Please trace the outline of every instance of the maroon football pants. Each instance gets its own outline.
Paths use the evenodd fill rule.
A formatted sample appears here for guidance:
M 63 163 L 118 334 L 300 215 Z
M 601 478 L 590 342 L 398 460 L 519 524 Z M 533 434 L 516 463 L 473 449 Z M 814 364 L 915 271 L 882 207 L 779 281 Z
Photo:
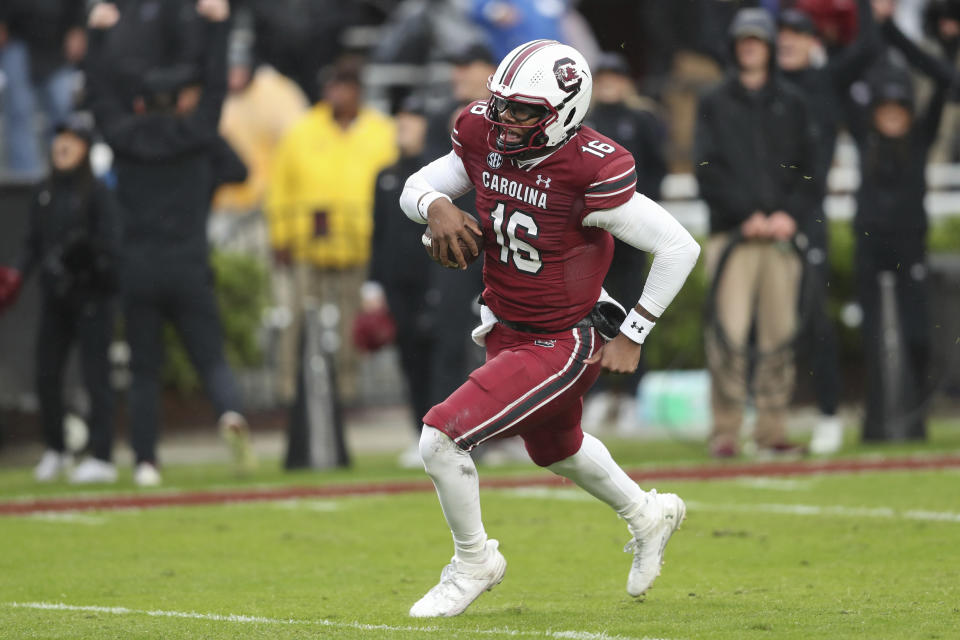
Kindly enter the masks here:
M 602 339 L 593 328 L 577 328 L 555 334 L 535 334 L 516 331 L 498 324 L 487 337 L 487 362 L 471 374 L 466 382 L 426 415 L 424 423 L 446 434 L 462 449 L 468 451 L 489 439 L 513 436 L 522 436 L 529 456 L 537 465 L 547 466 L 571 456 L 579 450 L 583 436 L 580 426 L 583 395 L 596 380 L 600 372 L 600 363 L 589 365 L 584 362 L 602 346 Z

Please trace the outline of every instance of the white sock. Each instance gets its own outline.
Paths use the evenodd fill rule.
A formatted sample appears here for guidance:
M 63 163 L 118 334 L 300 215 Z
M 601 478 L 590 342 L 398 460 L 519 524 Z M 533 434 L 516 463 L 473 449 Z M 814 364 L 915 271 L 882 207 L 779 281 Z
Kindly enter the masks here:
M 646 503 L 647 495 L 616 463 L 603 443 L 592 435 L 584 433 L 583 443 L 577 453 L 548 467 L 553 472 L 571 480 L 590 494 L 609 505 L 622 517 L 629 522 L 631 518 L 639 512 Z
M 426 471 L 434 483 L 444 515 L 452 533 L 457 557 L 468 562 L 478 562 L 484 558 L 487 537 L 482 524 L 479 497 L 479 484 L 477 470 L 470 455 L 456 446 L 450 438 L 435 428 L 424 425 L 419 444 L 420 452 Z

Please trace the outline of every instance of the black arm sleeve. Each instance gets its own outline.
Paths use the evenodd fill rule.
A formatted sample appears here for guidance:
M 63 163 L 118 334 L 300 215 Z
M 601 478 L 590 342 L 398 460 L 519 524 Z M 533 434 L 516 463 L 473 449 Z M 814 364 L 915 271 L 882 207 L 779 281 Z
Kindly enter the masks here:
M 23 251 L 17 267 L 21 274 L 23 279 L 26 280 L 38 266 L 42 259 L 42 245 L 41 232 L 39 222 L 39 217 L 36 206 L 37 198 L 36 191 L 31 202 L 27 231 L 23 246 Z
M 396 199 L 384 197 L 383 190 L 377 187 L 374 193 L 373 222 L 374 224 L 371 245 L 371 259 L 369 280 L 384 284 L 386 277 L 385 257 L 391 248 L 385 244 L 389 237 L 387 231 L 389 226 L 388 215 L 399 215 L 396 205 Z M 380 185 L 383 172 L 378 175 L 375 185 Z
M 216 131 L 219 124 L 222 106 L 227 93 L 227 51 L 230 22 L 207 23 L 207 48 L 204 61 L 203 84 L 203 91 L 196 110 L 188 119 L 189 127 L 202 131 L 211 130 Z
M 132 115 L 129 111 L 130 105 L 125 105 L 120 93 L 111 76 L 106 47 L 106 32 L 101 29 L 89 29 L 88 34 L 88 52 L 84 64 L 88 103 L 97 123 L 108 143 L 112 143 L 112 129 Z
M 949 86 L 938 82 L 922 115 L 918 117 L 916 125 L 918 135 L 918 139 L 925 150 L 929 150 L 935 141 L 939 130 L 946 101 Z
M 95 235 L 99 245 L 110 257 L 115 259 L 120 254 L 122 238 L 122 212 L 121 207 L 114 193 L 102 183 L 97 181 L 94 193 L 95 221 Z
M 845 49 L 831 58 L 826 68 L 837 90 L 844 90 L 861 77 L 881 52 L 882 39 L 880 35 L 879 28 L 873 16 L 871 0 L 857 0 L 857 13 L 859 29 L 856 40 Z
M 248 173 L 247 166 L 225 139 L 219 136 L 211 147 L 211 159 L 214 188 L 231 183 L 242 183 L 247 179 Z
M 114 194 L 103 183 L 96 181 L 92 202 L 93 212 L 93 234 L 96 250 L 95 267 L 100 287 L 105 291 L 112 292 L 118 289 L 120 276 L 119 265 L 121 246 L 122 213 L 120 205 Z
M 954 81 L 955 73 L 951 64 L 943 60 L 938 59 L 924 51 L 906 36 L 890 19 L 883 26 L 883 35 L 891 45 L 901 51 L 911 66 L 930 78 L 938 85 L 949 85 Z

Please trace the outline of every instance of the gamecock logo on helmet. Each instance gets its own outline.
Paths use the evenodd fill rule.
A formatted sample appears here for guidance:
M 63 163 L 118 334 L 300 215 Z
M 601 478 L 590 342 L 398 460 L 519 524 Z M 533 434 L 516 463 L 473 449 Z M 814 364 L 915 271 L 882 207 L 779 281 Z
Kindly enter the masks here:
M 579 88 L 582 79 L 577 70 L 575 61 L 568 57 L 564 57 L 555 62 L 553 69 L 559 88 L 566 92 L 572 92 Z

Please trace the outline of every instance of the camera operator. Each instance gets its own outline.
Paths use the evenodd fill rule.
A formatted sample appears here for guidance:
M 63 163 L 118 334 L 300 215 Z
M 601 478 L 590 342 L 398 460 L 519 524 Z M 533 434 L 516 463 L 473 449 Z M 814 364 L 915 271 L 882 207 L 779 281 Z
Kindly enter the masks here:
M 110 387 L 108 351 L 114 331 L 116 276 L 116 255 L 119 248 L 119 215 L 114 197 L 92 174 L 88 154 L 92 135 L 91 118 L 76 114 L 57 126 L 51 149 L 52 174 L 35 189 L 24 252 L 18 268 L 0 267 L 0 310 L 14 303 L 23 280 L 36 272 L 40 280 L 42 299 L 36 346 L 36 383 L 46 451 L 35 469 L 35 478 L 43 483 L 54 480 L 65 472 L 69 461 L 64 444 L 63 374 L 72 345 L 79 343 L 84 382 L 91 401 L 90 425 L 92 455 L 71 472 L 72 483 L 115 482 L 118 474 L 111 461 L 113 432 L 113 395 Z
M 111 4 L 98 4 L 90 14 L 91 39 L 89 79 L 92 105 L 105 138 L 114 153 L 119 199 L 124 208 L 123 289 L 126 337 L 131 349 L 132 384 L 130 394 L 131 434 L 137 465 L 133 480 L 141 486 L 158 485 L 161 479 L 156 467 L 155 445 L 159 426 L 159 378 L 163 357 L 162 325 L 165 320 L 172 321 L 218 413 L 220 431 L 231 445 L 240 471 L 248 470 L 255 464 L 249 447 L 247 423 L 240 413 L 241 398 L 236 381 L 224 358 L 222 330 L 209 261 L 206 225 L 213 191 L 219 184 L 244 180 L 247 170 L 216 132 L 227 81 L 226 58 L 229 6 L 226 0 L 199 0 L 195 10 L 205 22 L 206 49 L 201 70 L 187 64 L 149 70 L 129 103 L 123 97 L 131 92 L 110 84 L 113 56 L 104 49 L 105 32 L 119 21 L 119 11 Z

